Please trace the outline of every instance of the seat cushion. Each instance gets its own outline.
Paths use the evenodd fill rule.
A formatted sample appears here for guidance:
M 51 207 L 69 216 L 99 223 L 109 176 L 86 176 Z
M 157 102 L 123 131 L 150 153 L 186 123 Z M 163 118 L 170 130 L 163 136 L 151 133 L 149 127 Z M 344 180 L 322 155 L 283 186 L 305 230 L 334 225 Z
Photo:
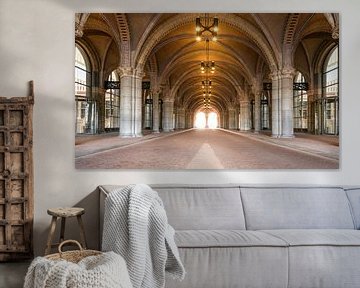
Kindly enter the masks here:
M 262 232 L 266 233 L 284 241 L 290 246 L 323 246 L 327 245 L 336 246 L 360 246 L 360 231 L 356 230 L 340 229 L 300 229 L 296 230 L 290 229 L 288 230 L 262 230 Z
M 289 244 L 289 281 L 288 288 L 294 288 L 314 287 L 323 288 L 337 288 L 341 287 L 358 288 L 360 281 L 360 231 L 354 230 L 338 229 L 340 230 L 269 230 L 264 232 L 283 240 Z
M 230 230 L 185 230 L 181 231 L 176 231 L 175 237 L 175 241 L 178 247 L 184 248 L 219 247 L 245 247 L 268 246 L 275 246 L 286 247 L 289 245 L 284 241 L 267 233 L 256 231 Z

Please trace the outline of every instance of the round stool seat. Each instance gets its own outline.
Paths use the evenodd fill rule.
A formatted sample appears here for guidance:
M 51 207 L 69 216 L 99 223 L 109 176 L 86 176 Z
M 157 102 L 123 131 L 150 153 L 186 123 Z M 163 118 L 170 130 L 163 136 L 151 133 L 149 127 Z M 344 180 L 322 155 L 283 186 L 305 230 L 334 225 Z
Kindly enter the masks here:
M 81 241 L 82 246 L 85 250 L 87 246 L 85 236 L 85 231 L 82 219 L 82 215 L 86 212 L 84 208 L 76 207 L 59 207 L 55 208 L 49 208 L 47 211 L 48 214 L 52 216 L 50 227 L 45 254 L 47 256 L 50 252 L 52 247 L 56 247 L 65 240 L 65 226 L 67 218 L 72 217 L 76 217 L 78 222 Z M 59 243 L 51 243 L 56 229 L 58 218 L 61 218 L 60 241 Z
M 47 213 L 50 215 L 57 217 L 73 217 L 81 215 L 85 213 L 85 212 L 84 208 L 74 207 L 61 207 L 57 208 L 51 208 L 47 210 Z

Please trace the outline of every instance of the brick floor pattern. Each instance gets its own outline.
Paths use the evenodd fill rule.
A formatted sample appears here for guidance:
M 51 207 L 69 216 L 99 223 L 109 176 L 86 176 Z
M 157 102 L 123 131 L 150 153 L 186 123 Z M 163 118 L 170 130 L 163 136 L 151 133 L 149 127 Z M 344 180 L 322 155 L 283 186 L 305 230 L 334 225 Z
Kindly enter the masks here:
M 290 139 L 272 139 L 269 135 L 237 132 L 230 132 L 220 129 L 192 129 L 184 131 L 171 133 L 151 134 L 141 138 L 125 139 L 115 136 L 96 137 L 83 141 L 77 141 L 75 152 L 75 166 L 79 169 L 163 169 L 271 169 L 339 169 L 339 154 L 338 137 L 314 136 L 303 135 Z

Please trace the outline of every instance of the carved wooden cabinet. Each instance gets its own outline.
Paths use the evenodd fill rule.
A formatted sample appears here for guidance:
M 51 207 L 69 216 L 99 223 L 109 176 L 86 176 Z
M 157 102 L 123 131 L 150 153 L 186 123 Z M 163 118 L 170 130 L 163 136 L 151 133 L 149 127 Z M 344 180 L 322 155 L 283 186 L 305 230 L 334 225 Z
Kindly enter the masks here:
M 27 258 L 31 258 L 33 253 L 32 240 L 33 212 L 33 170 L 32 147 L 33 142 L 32 115 L 34 101 L 32 81 L 30 84 L 31 96 L 23 97 L 14 97 L 12 98 L 0 97 L 0 262 Z

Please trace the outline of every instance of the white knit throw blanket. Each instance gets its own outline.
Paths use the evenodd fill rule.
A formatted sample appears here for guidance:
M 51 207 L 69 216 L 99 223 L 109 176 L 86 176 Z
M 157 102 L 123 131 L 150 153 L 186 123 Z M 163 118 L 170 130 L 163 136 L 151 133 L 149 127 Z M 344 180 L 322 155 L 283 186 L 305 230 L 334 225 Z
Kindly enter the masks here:
M 104 224 L 102 246 L 102 251 L 113 251 L 121 255 L 126 261 L 131 281 L 134 288 L 161 288 L 165 286 L 165 269 L 173 278 L 181 280 L 185 277 L 185 272 L 179 256 L 178 249 L 174 240 L 174 229 L 168 224 L 165 210 L 164 210 L 162 201 L 156 191 L 152 190 L 149 186 L 142 184 L 131 185 L 113 192 L 109 194 L 105 201 L 105 207 Z
M 43 257 L 36 257 L 28 269 L 25 279 L 24 288 L 86 288 L 90 287 L 105 288 L 132 288 L 124 259 L 118 255 L 112 252 L 108 252 L 100 255 L 87 257 L 83 259 L 77 264 L 63 260 L 54 261 Z

